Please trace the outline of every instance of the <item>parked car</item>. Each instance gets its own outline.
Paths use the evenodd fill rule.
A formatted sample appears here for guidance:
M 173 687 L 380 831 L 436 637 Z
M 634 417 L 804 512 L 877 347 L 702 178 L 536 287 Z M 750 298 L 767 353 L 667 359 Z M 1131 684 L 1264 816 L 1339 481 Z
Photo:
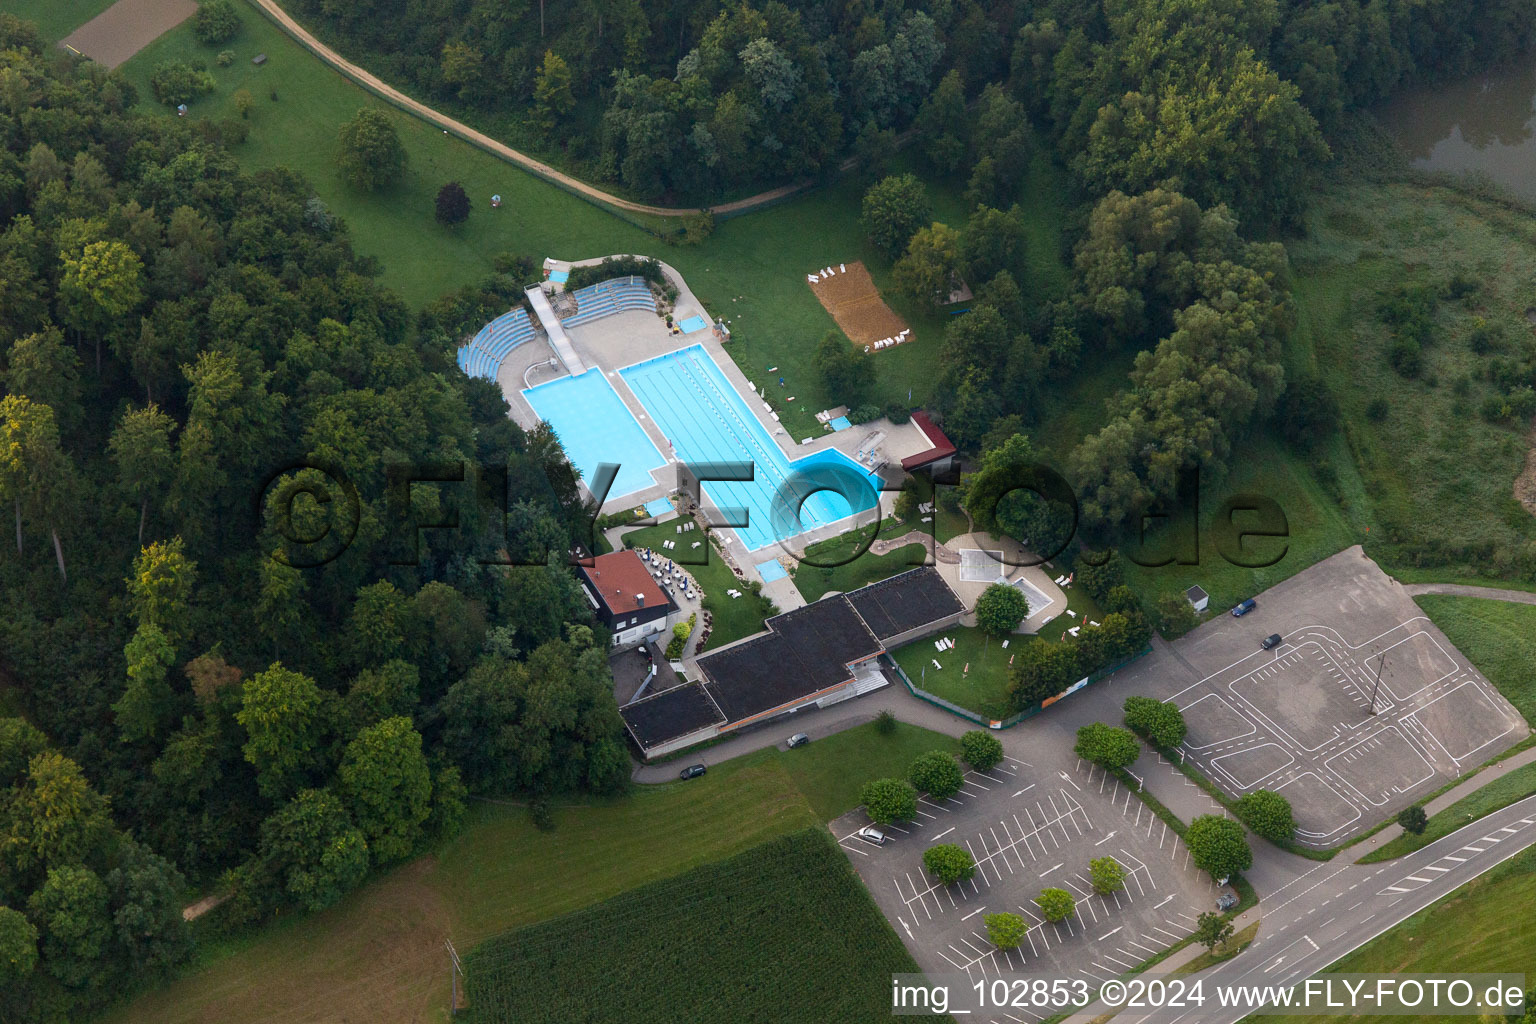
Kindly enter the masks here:
M 1256 601 L 1253 599 L 1246 599 L 1231 609 L 1231 613 L 1233 617 L 1241 617 L 1251 611 L 1256 607 Z
M 1261 647 L 1266 650 L 1271 650 L 1279 646 L 1283 643 L 1283 637 L 1279 634 L 1271 634 L 1261 642 Z
M 862 828 L 855 834 L 857 838 L 874 845 L 882 845 L 887 841 L 887 837 L 883 832 L 871 826 Z
M 788 748 L 794 748 L 802 746 L 810 742 L 810 737 L 804 732 L 795 734 L 788 739 L 787 744 Z
M 679 775 L 682 780 L 689 780 L 704 775 L 707 770 L 706 765 L 700 763 L 686 767 L 680 771 Z

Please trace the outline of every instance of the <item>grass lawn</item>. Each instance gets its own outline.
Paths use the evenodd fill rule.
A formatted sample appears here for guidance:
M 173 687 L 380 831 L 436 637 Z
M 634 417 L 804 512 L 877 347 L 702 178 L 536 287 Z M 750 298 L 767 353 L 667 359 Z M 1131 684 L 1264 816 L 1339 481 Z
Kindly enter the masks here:
M 955 648 L 942 652 L 936 651 L 932 644 L 937 637 L 921 639 L 896 650 L 892 655 L 914 684 L 938 696 L 992 719 L 1002 719 L 1008 715 L 1008 668 L 1010 657 L 1019 643 L 1029 639 L 1023 635 L 1012 636 L 1008 650 L 977 627 L 954 626 L 943 631 L 942 635 L 955 640 Z M 933 660 L 939 661 L 943 669 L 934 669 Z
M 626 800 L 557 806 L 553 832 L 534 829 L 523 807 L 476 801 L 463 834 L 429 854 L 384 874 L 321 914 L 285 917 L 272 925 L 231 939 L 205 938 L 193 972 L 103 1016 L 106 1022 L 261 1024 L 268 1021 L 308 1019 L 323 1005 L 326 1020 L 446 1020 L 449 997 L 442 950 L 445 934 L 463 951 L 494 935 L 591 905 L 637 886 L 677 875 L 801 828 L 820 825 L 857 805 L 857 788 L 870 778 L 902 773 L 919 752 L 956 747 L 951 738 L 906 725 L 887 738 L 867 724 L 787 752 L 768 749 L 715 766 L 701 779 L 640 788 Z
M 889 974 L 919 969 L 831 836 L 820 828 L 809 828 L 770 841 L 723 861 L 624 894 L 570 915 L 498 936 L 464 957 L 472 1021 L 562 1024 L 574 1020 L 671 1023 L 687 1012 L 688 1019 L 883 1022 L 890 1018 Z
M 882 555 L 875 555 L 870 549 L 852 558 L 868 536 L 867 530 L 857 530 L 810 545 L 806 550 L 806 559 L 796 566 L 793 577 L 797 589 L 807 601 L 814 601 L 830 592 L 846 593 L 868 584 L 929 563 L 926 547 L 919 543 L 908 544 Z M 877 538 L 884 539 L 909 533 L 911 527 L 888 517 L 882 524 Z
M 1460 649 L 1529 722 L 1536 723 L 1536 677 L 1530 669 L 1536 661 L 1536 607 L 1487 599 L 1437 595 L 1420 595 L 1415 601 L 1456 647 Z
M 959 754 L 958 740 L 915 726 L 899 722 L 891 735 L 881 735 L 871 723 L 822 739 L 813 736 L 810 745 L 783 752 L 781 763 L 804 796 L 819 820 L 830 821 L 860 804 L 859 792 L 870 779 L 885 777 L 905 777 L 912 761 L 933 749 Z
M 678 523 L 674 521 L 624 534 L 623 541 L 627 547 L 647 547 L 668 557 L 691 573 L 704 593 L 703 607 L 711 613 L 712 625 L 709 648 L 716 648 L 762 630 L 765 618 L 772 614 L 773 608 L 771 601 L 746 589 L 712 545 L 706 544 L 695 550 L 686 547 L 693 540 L 681 541 L 680 536 L 703 540 L 704 536 L 697 531 L 682 536 L 675 532 Z M 679 540 L 678 549 L 663 551 L 661 540 Z M 742 596 L 734 599 L 728 596 L 727 589 L 742 589 Z
M 1527 850 L 1414 915 L 1327 968 L 1331 972 L 1388 973 L 1507 972 L 1536 974 L 1536 949 L 1529 940 L 1532 929 L 1536 927 L 1536 850 Z M 1381 1021 L 1379 1016 L 1316 1015 L 1248 1018 L 1296 1024 L 1337 1024 L 1342 1020 Z M 1413 1017 L 1417 1021 L 1468 1021 L 1474 1018 L 1464 1016 L 1443 1018 Z
M 1074 586 L 1063 591 L 1067 601 L 1067 608 L 1040 629 L 1038 635 L 1047 640 L 1059 640 L 1071 626 L 1082 624 L 1085 615 L 1089 622 L 1102 622 L 1105 614 L 1092 596 L 1084 589 Z M 1072 611 L 1071 617 L 1066 614 L 1067 610 Z
M 1126 581 L 1149 610 L 1164 593 L 1182 594 L 1190 585 L 1199 584 L 1210 596 L 1210 609 L 1205 615 L 1225 614 L 1232 606 L 1360 540 L 1365 536 L 1322 488 L 1304 460 L 1278 441 L 1260 437 L 1252 438 L 1231 456 L 1232 469 L 1224 479 L 1202 481 L 1198 564 L 1142 567 L 1123 557 Z M 1249 541 L 1244 546 L 1265 557 L 1275 557 L 1283 546 L 1284 554 L 1271 566 L 1254 569 L 1234 565 L 1218 552 L 1214 529 L 1226 498 L 1246 493 L 1266 496 L 1277 502 L 1287 518 L 1289 538 Z
M 969 519 L 963 510 L 950 511 L 935 506 L 933 527 L 935 539 L 941 544 L 946 544 L 955 538 L 971 532 L 972 527 Z
M 1403 856 L 1451 833 L 1470 822 L 1507 806 L 1536 792 L 1536 764 L 1527 764 L 1493 780 L 1450 806 L 1430 816 L 1424 832 L 1419 835 L 1405 833 L 1359 859 L 1358 863 L 1372 863 Z
M 115 0 L 8 0 L 2 7 L 5 12 L 36 24 L 44 40 L 56 43 L 109 7 Z
M 1172 978 L 1196 973 L 1204 969 L 1229 959 L 1246 949 L 1254 939 L 1262 922 L 1257 921 L 1233 935 L 1229 941 L 1215 950 L 1208 950 L 1170 972 Z

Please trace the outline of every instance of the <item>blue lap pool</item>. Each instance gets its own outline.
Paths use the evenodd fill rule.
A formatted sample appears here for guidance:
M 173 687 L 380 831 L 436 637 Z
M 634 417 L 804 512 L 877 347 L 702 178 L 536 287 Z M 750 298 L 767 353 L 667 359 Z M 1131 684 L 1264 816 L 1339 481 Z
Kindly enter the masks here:
M 850 458 L 832 449 L 790 461 L 702 346 L 696 345 L 624 368 L 620 374 L 672 446 L 671 454 L 688 463 L 749 462 L 754 468 L 753 480 L 704 482 L 705 494 L 722 511 L 745 509 L 748 524 L 735 530 L 747 550 L 755 550 L 872 508 L 878 500 L 879 481 Z

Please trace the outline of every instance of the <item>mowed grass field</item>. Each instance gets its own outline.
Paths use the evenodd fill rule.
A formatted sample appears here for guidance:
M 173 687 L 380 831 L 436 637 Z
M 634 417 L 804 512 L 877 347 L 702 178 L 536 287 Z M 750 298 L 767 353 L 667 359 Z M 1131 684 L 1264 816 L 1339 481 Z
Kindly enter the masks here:
M 1359 859 L 1358 863 L 1373 863 L 1403 856 L 1450 834 L 1468 823 L 1507 806 L 1536 792 L 1536 764 L 1526 764 L 1490 782 L 1446 808 L 1430 816 L 1424 832 L 1418 835 L 1405 833 Z
M 502 251 L 575 260 L 616 253 L 642 253 L 660 257 L 678 268 L 711 314 L 728 319 L 734 338 L 728 350 L 750 379 L 762 379 L 770 366 L 786 385 L 769 398 L 795 439 L 822 434 L 814 413 L 845 401 L 825 392 L 811 366 L 815 345 L 836 326 L 809 289 L 804 274 L 832 263 L 864 260 L 887 301 L 913 328 L 917 341 L 879 352 L 874 399 L 922 406 L 929 398 L 947 313 L 926 308 L 890 291 L 891 263 L 868 245 L 858 218 L 866 180 L 849 177 L 790 201 L 718 224 L 712 236 L 696 247 L 678 247 L 385 104 L 322 63 L 251 8 L 241 7 L 244 31 L 227 46 L 236 58 L 226 69 L 214 64 L 217 49 L 197 43 L 189 22 L 167 33 L 122 68 L 140 91 L 142 109 L 175 115 L 155 102 L 147 84 L 156 65 L 167 59 L 204 60 L 218 83 L 215 92 L 191 105 L 189 115 L 218 121 L 237 116 L 232 95 L 243 88 L 253 96 L 248 139 L 231 150 L 246 169 L 287 166 L 305 174 L 330 209 L 347 221 L 357 249 L 382 260 L 384 281 L 415 307 L 490 272 L 492 256 Z M 1069 273 L 1059 251 L 1068 200 L 1064 173 L 1043 156 L 1037 158 L 1019 192 L 1030 243 L 1021 287 L 1030 298 L 1042 301 L 1064 293 Z M 376 193 L 361 193 L 342 182 L 335 162 L 337 129 L 363 106 L 381 109 L 395 125 L 410 159 L 403 181 Z M 439 187 L 452 179 L 462 183 L 474 204 L 468 222 L 450 229 L 435 223 L 432 203 Z M 960 228 L 968 216 L 959 183 L 939 183 L 927 175 L 934 218 Z M 924 172 L 914 156 L 902 155 L 890 170 Z M 249 63 L 258 52 L 269 56 L 262 68 Z M 491 194 L 502 195 L 502 208 L 489 208 Z
M 1529 849 L 1431 905 L 1327 968 L 1330 972 L 1428 974 L 1443 975 L 1448 972 L 1517 972 L 1536 976 L 1536 948 L 1528 938 L 1536 924 L 1536 850 Z M 1287 1024 L 1338 1024 L 1343 1021 L 1382 1021 L 1380 1016 L 1319 1015 L 1315 1016 L 1272 1016 L 1249 1018 Z M 1438 1018 L 1414 1016 L 1413 1021 L 1467 1022 L 1479 1018 L 1466 1016 Z M 1502 1016 L 1486 1015 L 1481 1020 L 1503 1021 Z
M 671 1024 L 676 1021 L 884 1022 L 890 1018 L 889 974 L 918 969 L 832 837 L 822 828 L 809 828 L 770 841 L 730 858 L 623 894 L 570 915 L 497 936 L 464 957 L 473 1024 L 570 1024 L 575 1021 Z
M 465 832 L 433 853 L 382 875 L 321 914 L 287 917 L 234 939 L 204 938 L 198 963 L 186 975 L 103 1016 L 111 1024 L 207 1024 L 296 1024 L 301 1021 L 439 1022 L 448 1020 L 449 984 L 442 941 L 450 936 L 462 952 L 495 935 L 589 906 L 638 886 L 678 875 L 802 828 L 821 825 L 858 805 L 858 787 L 871 778 L 903 774 L 914 757 L 930 749 L 958 750 L 952 738 L 904 724 L 886 737 L 867 724 L 790 751 L 765 750 L 714 767 L 698 780 L 642 787 L 622 801 L 556 806 L 554 831 L 537 831 L 521 806 L 475 801 Z

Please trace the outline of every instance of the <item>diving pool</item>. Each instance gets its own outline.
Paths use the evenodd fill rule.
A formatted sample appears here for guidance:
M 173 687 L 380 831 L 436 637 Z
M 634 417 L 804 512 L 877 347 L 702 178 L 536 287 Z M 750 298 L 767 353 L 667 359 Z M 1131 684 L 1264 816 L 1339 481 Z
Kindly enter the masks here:
M 590 486 L 599 463 L 619 463 L 619 471 L 607 495 L 608 501 L 656 485 L 649 471 L 666 466 L 668 461 L 657 449 L 597 367 L 578 376 L 562 378 L 521 392 L 538 417 L 551 425 L 571 463 Z
M 623 368 L 619 373 L 674 448 L 672 454 L 686 462 L 749 462 L 755 467 L 752 481 L 716 481 L 703 483 L 708 498 L 720 509 L 745 508 L 749 525 L 734 529 L 747 550 L 756 550 L 869 509 L 877 504 L 879 483 L 866 469 L 837 450 L 826 450 L 792 461 L 786 456 L 702 346 L 696 345 Z

